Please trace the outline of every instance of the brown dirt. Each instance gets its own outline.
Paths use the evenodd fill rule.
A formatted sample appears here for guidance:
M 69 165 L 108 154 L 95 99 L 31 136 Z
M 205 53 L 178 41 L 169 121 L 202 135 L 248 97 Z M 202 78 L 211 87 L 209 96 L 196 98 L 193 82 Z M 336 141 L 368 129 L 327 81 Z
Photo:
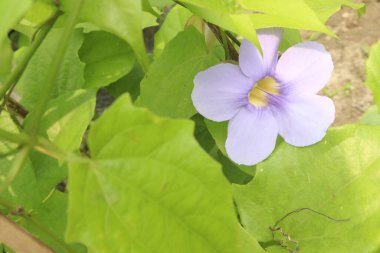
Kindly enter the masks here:
M 356 122 L 361 116 L 373 103 L 372 95 L 367 89 L 364 84 L 366 76 L 365 73 L 365 64 L 370 46 L 380 39 L 380 0 L 366 0 L 367 7 L 367 11 L 362 17 L 358 17 L 356 11 L 346 8 L 336 14 L 329 20 L 328 25 L 339 37 L 339 40 L 324 35 L 320 36 L 317 40 L 325 45 L 328 51 L 330 51 L 333 57 L 335 67 L 333 75 L 328 86 L 323 92 L 334 100 L 336 107 L 336 119 L 334 125 L 339 125 Z

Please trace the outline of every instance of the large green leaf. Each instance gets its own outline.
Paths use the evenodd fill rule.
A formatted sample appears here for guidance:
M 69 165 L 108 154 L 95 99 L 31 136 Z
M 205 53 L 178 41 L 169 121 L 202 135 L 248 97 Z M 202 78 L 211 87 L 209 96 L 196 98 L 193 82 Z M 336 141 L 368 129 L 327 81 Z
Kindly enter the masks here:
M 206 1 L 202 0 L 183 0 L 180 2 L 185 2 L 194 5 L 204 8 L 211 9 L 221 13 L 234 13 L 240 10 L 240 5 L 238 1 L 239 0 L 210 0 Z
M 337 222 L 307 210 L 291 214 L 277 225 L 293 239 L 299 242 L 301 251 L 310 253 L 317 252 L 333 253 L 340 252 L 351 253 L 358 252 L 367 253 L 378 252 L 380 245 L 380 232 L 378 228 L 380 223 L 380 152 L 380 126 L 353 125 L 330 130 L 324 140 L 313 146 L 298 149 L 283 142 L 270 158 L 257 166 L 257 172 L 255 178 L 246 186 L 236 186 L 234 193 L 243 224 L 259 241 L 268 243 L 272 238 L 270 227 L 287 214 L 300 208 L 309 208 L 335 219 L 350 219 L 345 222 Z M 289 241 L 286 236 L 281 236 L 281 231 L 275 231 L 275 238 L 284 240 L 294 249 L 295 245 Z M 268 252 L 285 252 L 278 244 L 267 248 Z
M 102 87 L 116 81 L 128 73 L 133 68 L 135 60 L 131 47 L 121 39 L 109 33 L 100 31 L 96 31 L 85 35 L 85 40 L 79 52 L 80 58 L 86 65 L 84 75 L 86 83 L 85 87 Z
M 187 8 L 197 15 L 205 19 L 206 21 L 217 25 L 224 29 L 228 30 L 240 35 L 249 40 L 259 46 L 258 38 L 256 32 L 256 27 L 252 19 L 252 14 L 246 14 L 224 13 L 216 11 L 214 8 L 203 8 L 195 5 L 187 4 Z
M 154 58 L 158 58 L 169 41 L 170 41 L 180 32 L 184 30 L 186 23 L 192 14 L 190 11 L 179 5 L 175 5 L 170 11 L 166 17 L 164 22 L 157 33 L 155 34 L 154 43 Z
M 70 241 L 80 241 L 87 245 L 91 252 L 154 253 L 184 253 L 263 252 L 257 243 L 242 230 L 235 215 L 232 201 L 231 186 L 223 176 L 218 164 L 209 157 L 198 145 L 193 137 L 193 124 L 187 120 L 174 120 L 159 118 L 146 110 L 133 107 L 128 96 L 122 96 L 114 104 L 93 126 L 89 134 L 89 144 L 92 160 L 73 161 L 70 165 L 69 176 L 69 222 L 65 237 Z
M 378 109 L 379 108 L 374 105 L 373 105 L 364 113 L 360 119 L 359 123 L 370 125 L 380 125 L 380 114 Z
M 299 29 L 314 30 L 333 35 L 333 34 L 320 20 L 314 11 L 306 4 L 304 0 L 294 0 L 290 1 L 276 0 L 269 1 L 265 0 L 257 0 L 253 1 L 249 0 L 239 0 L 242 5 L 247 9 L 259 12 L 255 14 L 251 15 L 253 22 L 257 28 L 276 27 L 282 27 Z
M 16 1 L 12 0 L 1 0 L 0 3 L 0 45 L 2 42 L 6 37 L 8 32 L 11 28 L 13 26 L 19 21 L 31 5 L 32 5 L 33 1 L 31 0 L 20 0 Z
M 193 81 L 194 77 L 197 73 L 218 62 L 217 58 L 208 52 L 203 36 L 192 26 L 189 29 L 178 34 L 166 47 L 160 58 L 153 63 L 146 77 L 141 83 L 140 101 L 142 105 L 161 115 L 173 117 L 190 117 L 196 113 L 196 111 L 192 104 L 191 98 L 191 94 L 193 87 Z
M 128 42 L 132 48 L 136 56 L 137 61 L 141 64 L 144 70 L 148 70 L 148 59 L 146 54 L 142 31 L 147 19 L 151 20 L 152 15 L 143 11 L 142 8 L 142 4 L 141 0 L 84 0 L 84 1 L 80 15 L 80 20 L 84 22 L 90 22 L 104 30 L 113 33 Z M 63 3 L 69 3 L 77 0 L 67 0 Z
M 356 3 L 352 0 L 304 0 L 314 11 L 320 19 L 322 22 L 326 22 L 333 14 L 340 10 L 342 6 L 346 6 L 359 11 L 359 13 L 360 13 L 364 12 L 365 8 L 365 4 L 363 3 Z
M 373 45 L 370 51 L 369 57 L 366 63 L 366 68 L 367 78 L 365 83 L 368 88 L 372 91 L 374 98 L 375 102 L 380 110 L 380 40 L 374 45 Z
M 17 85 L 17 90 L 22 98 L 21 103 L 30 110 L 32 110 L 39 99 L 43 89 L 45 89 L 44 85 L 47 74 L 48 68 L 52 61 L 53 56 L 59 41 L 60 36 L 63 31 L 63 28 L 55 28 L 49 32 L 47 37 L 38 49 L 31 59 L 27 67 Z M 60 67 L 60 71 L 56 79 L 56 84 L 51 98 L 55 98 L 64 93 L 76 90 L 84 87 L 84 79 L 83 75 L 84 69 L 84 64 L 79 60 L 78 51 L 83 42 L 83 35 L 80 30 L 76 30 L 73 35 Z
M 242 36 L 258 45 L 258 40 L 254 29 L 273 27 L 281 27 L 297 29 L 313 30 L 322 32 L 327 34 L 334 35 L 321 21 L 315 12 L 302 0 L 294 0 L 290 1 L 276 0 L 269 1 L 265 0 L 237 0 L 233 1 L 221 0 L 215 1 L 219 3 L 213 5 L 206 1 L 195 1 L 189 0 L 187 5 L 190 10 L 208 21 Z M 235 6 L 235 8 L 228 8 L 223 12 L 215 6 L 223 7 L 224 6 Z M 236 2 L 242 6 L 237 7 Z

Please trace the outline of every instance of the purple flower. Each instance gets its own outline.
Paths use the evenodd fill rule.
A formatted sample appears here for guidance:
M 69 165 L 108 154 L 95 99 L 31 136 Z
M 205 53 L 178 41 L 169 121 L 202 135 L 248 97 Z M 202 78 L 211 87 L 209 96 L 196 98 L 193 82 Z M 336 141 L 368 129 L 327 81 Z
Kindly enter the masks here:
M 263 52 L 263 56 L 251 42 L 244 40 L 241 45 L 239 55 L 239 65 L 224 63 L 219 64 L 197 74 L 194 80 L 195 85 L 192 94 L 193 103 L 198 112 L 208 119 L 219 122 L 229 120 L 226 144 L 226 150 L 230 158 L 238 164 L 253 165 L 266 159 L 274 150 L 278 133 L 288 143 L 298 147 L 307 146 L 320 141 L 325 135 L 328 128 L 334 120 L 335 108 L 331 99 L 316 94 L 327 84 L 333 69 L 333 63 L 330 55 L 321 44 L 314 42 L 306 42 L 300 43 L 290 48 L 278 59 L 278 49 L 282 34 L 282 29 L 273 28 L 258 30 L 258 36 Z

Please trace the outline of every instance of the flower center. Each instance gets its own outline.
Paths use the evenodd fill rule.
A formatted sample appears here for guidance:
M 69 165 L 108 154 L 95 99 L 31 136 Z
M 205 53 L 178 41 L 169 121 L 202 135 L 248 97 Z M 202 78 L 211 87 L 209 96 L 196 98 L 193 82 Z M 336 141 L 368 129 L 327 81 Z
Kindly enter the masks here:
M 267 76 L 256 83 L 255 84 L 250 92 L 248 96 L 249 102 L 251 104 L 257 107 L 264 107 L 268 105 L 268 97 L 271 95 L 279 95 L 278 85 L 275 79 Z

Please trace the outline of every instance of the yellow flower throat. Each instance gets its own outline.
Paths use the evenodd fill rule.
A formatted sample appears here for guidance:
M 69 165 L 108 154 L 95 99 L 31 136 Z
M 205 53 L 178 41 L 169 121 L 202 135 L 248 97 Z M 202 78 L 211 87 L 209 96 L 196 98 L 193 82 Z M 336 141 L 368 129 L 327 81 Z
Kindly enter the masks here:
M 279 91 L 277 81 L 271 77 L 264 77 L 266 78 L 262 79 L 256 83 L 255 84 L 250 92 L 248 97 L 249 101 L 249 103 L 257 107 L 264 107 L 268 105 L 268 96 L 271 95 L 279 95 Z

